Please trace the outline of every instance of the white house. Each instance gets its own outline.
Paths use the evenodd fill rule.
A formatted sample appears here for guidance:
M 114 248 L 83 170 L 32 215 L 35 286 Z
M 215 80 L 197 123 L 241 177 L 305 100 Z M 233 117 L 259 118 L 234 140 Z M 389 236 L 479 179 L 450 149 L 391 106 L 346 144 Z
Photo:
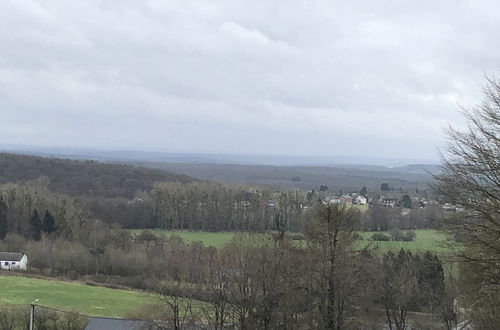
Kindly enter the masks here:
M 324 204 L 329 204 L 327 203 L 334 204 L 338 204 L 340 203 L 340 199 L 336 196 L 330 196 L 332 197 L 328 197 L 324 200 Z
M 357 195 L 355 198 L 355 202 L 356 204 L 365 205 L 367 204 L 367 198 L 361 195 Z
M 26 255 L 27 254 L 22 253 L 6 252 L 0 252 L 0 269 L 13 270 L 25 270 L 27 269 L 28 259 Z

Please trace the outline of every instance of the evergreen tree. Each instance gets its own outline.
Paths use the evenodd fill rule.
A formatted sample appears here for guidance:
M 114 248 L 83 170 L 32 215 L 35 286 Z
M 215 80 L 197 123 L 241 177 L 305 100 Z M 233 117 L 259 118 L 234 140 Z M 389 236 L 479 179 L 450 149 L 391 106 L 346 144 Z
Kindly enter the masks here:
M 0 197 L 0 239 L 3 239 L 6 235 L 8 231 L 8 225 L 7 214 L 8 208 L 6 203 L 3 198 L 4 197 Z
M 441 262 L 437 256 L 427 251 L 422 257 L 419 261 L 419 281 L 421 292 L 424 296 L 426 301 L 430 302 L 437 301 L 443 298 L 445 290 L 444 273 L 443 267 Z
M 36 241 L 40 240 L 41 238 L 42 226 L 42 222 L 37 209 L 34 209 L 32 216 L 30 220 L 30 230 L 31 238 Z
M 55 222 L 54 218 L 51 213 L 47 210 L 46 210 L 43 221 L 43 232 L 49 234 L 55 231 Z
M 411 197 L 410 199 L 409 195 L 406 194 L 402 196 L 402 198 L 401 202 L 403 207 L 406 208 L 411 208 L 412 202 Z

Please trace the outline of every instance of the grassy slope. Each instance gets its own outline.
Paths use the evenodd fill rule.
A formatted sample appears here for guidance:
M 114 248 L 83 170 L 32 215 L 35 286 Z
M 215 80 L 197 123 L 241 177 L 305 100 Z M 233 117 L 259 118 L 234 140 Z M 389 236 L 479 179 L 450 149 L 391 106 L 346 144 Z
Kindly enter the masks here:
M 359 242 L 360 247 L 368 245 L 371 247 L 376 248 L 383 252 L 390 250 L 396 252 L 403 248 L 404 248 L 414 251 L 426 251 L 428 250 L 435 253 L 445 253 L 449 250 L 443 246 L 445 238 L 442 234 L 434 230 L 415 230 L 416 234 L 416 239 L 412 242 L 399 242 L 395 241 L 381 242 L 373 242 L 368 240 L 374 232 L 365 232 L 359 233 L 363 236 L 364 240 Z M 152 231 L 158 235 L 164 235 L 168 236 L 174 234 L 179 236 L 187 242 L 200 241 L 205 245 L 210 245 L 218 248 L 222 247 L 235 236 L 236 233 L 232 232 L 200 232 L 178 231 L 171 231 L 156 229 Z M 138 233 L 142 230 L 133 230 L 134 233 Z
M 124 317 L 128 312 L 156 302 L 156 296 L 136 291 L 111 289 L 102 287 L 90 286 L 72 282 L 64 282 L 52 280 L 46 280 L 15 276 L 0 276 L 0 305 L 5 304 L 27 304 L 36 299 L 40 299 L 38 305 L 64 310 L 69 310 L 76 311 L 82 314 L 92 316 L 115 317 Z

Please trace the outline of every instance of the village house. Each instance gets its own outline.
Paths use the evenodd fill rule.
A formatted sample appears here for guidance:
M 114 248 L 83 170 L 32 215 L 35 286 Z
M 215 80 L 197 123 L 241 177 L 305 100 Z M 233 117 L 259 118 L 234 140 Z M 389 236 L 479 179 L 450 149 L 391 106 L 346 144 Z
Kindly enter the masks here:
M 348 205 L 352 204 L 353 198 L 351 196 L 347 195 L 343 195 L 339 197 L 340 204 Z
M 0 269 L 9 270 L 26 270 L 28 261 L 26 254 L 22 253 L 6 252 L 0 252 Z
M 445 203 L 442 207 L 442 209 L 448 212 L 460 212 L 464 211 L 464 208 L 460 205 L 453 205 L 449 203 Z
M 397 199 L 393 198 L 382 198 L 382 206 L 385 207 L 389 207 L 394 208 L 396 205 L 398 201 Z
M 354 200 L 354 203 L 360 205 L 366 205 L 367 203 L 367 198 L 361 195 L 357 195 Z
M 335 196 L 329 196 L 331 197 L 327 197 L 324 201 L 324 204 L 329 204 L 327 203 L 334 204 L 340 204 L 340 200 L 339 197 Z

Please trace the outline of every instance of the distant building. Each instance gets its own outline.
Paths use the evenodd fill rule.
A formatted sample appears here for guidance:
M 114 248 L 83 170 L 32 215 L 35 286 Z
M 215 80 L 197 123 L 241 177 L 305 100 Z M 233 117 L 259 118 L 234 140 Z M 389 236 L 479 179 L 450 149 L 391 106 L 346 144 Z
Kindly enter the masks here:
M 368 201 L 367 202 L 367 198 L 361 195 L 357 195 L 359 196 L 356 196 L 354 200 L 355 204 L 364 205 L 366 205 Z
M 0 252 L 0 269 L 9 270 L 25 270 L 27 269 L 28 259 L 26 255 L 27 254 L 22 253 L 6 252 Z
M 339 197 L 339 203 L 342 204 L 349 205 L 353 203 L 353 198 L 351 196 L 347 195 L 343 195 Z
M 464 211 L 464 208 L 460 205 L 454 205 L 449 203 L 445 203 L 442 207 L 443 210 L 450 212 L 460 212 Z
M 340 204 L 340 200 L 339 197 L 335 196 L 330 196 L 332 197 L 327 197 L 324 202 L 325 203 L 336 204 Z
M 420 208 L 425 208 L 427 205 L 427 201 L 423 200 L 421 200 L 417 202 L 417 207 Z
M 398 200 L 394 198 L 382 198 L 382 206 L 385 207 L 390 207 L 394 208 L 396 205 Z

